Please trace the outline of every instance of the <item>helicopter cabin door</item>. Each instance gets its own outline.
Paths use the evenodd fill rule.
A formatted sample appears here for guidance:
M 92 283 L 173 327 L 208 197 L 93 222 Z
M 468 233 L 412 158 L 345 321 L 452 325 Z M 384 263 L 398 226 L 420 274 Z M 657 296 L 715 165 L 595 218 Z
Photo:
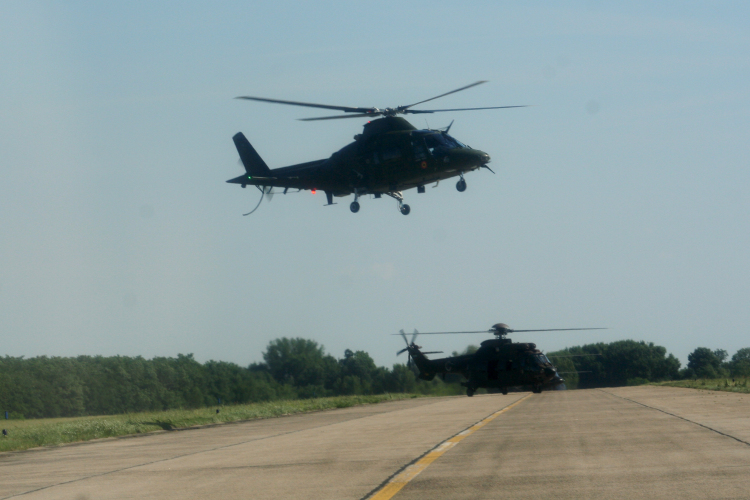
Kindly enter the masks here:
M 416 135 L 411 138 L 411 150 L 413 162 L 416 166 L 418 171 L 423 174 L 426 174 L 432 170 L 430 167 L 431 161 L 431 155 L 428 151 L 423 137 Z
M 374 145 L 373 160 L 373 176 L 381 183 L 385 183 L 394 187 L 394 189 L 403 175 L 402 170 L 405 159 L 403 140 L 403 136 L 384 134 Z
M 499 376 L 498 372 L 498 368 L 499 360 L 495 359 L 488 361 L 487 378 L 491 381 L 498 380 Z

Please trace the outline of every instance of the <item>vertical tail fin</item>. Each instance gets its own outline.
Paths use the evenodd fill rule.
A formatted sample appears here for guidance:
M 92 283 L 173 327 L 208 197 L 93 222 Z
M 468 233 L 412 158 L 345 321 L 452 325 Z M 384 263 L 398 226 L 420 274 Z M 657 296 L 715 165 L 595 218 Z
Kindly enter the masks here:
M 243 134 L 240 132 L 233 137 L 233 140 L 237 149 L 242 162 L 248 174 L 252 176 L 264 177 L 268 177 L 270 173 L 270 170 L 266 164 L 258 154 Z

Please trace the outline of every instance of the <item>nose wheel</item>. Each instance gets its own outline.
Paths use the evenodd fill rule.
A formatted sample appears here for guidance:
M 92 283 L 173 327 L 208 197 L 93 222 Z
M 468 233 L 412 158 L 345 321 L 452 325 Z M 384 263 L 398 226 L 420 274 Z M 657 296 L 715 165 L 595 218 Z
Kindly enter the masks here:
M 410 212 L 410 208 L 408 204 L 403 203 L 403 194 L 399 191 L 393 191 L 391 192 L 385 193 L 398 201 L 398 207 L 400 212 L 404 215 L 408 215 Z
M 466 181 L 465 181 L 462 176 L 461 179 L 457 182 L 456 187 L 456 188 L 459 192 L 463 192 L 466 190 L 467 186 Z
M 360 205 L 358 201 L 358 199 L 360 195 L 360 191 L 356 188 L 354 191 L 354 200 L 350 205 L 350 209 L 352 213 L 357 213 L 360 209 Z

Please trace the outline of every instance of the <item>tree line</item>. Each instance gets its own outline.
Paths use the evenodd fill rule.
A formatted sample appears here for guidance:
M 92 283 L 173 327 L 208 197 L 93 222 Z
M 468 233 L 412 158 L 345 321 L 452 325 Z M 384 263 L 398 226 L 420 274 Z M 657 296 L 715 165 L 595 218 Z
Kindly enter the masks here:
M 237 404 L 276 400 L 349 395 L 393 393 L 458 394 L 461 386 L 437 380 L 428 382 L 417 379 L 415 370 L 397 363 L 392 369 L 377 367 L 367 352 L 346 350 L 341 360 L 327 353 L 316 341 L 298 338 L 280 338 L 270 342 L 263 356 L 264 362 L 243 367 L 234 363 L 215 361 L 200 363 L 191 355 L 179 354 L 176 358 L 158 357 L 149 360 L 141 357 L 114 356 L 38 357 L 27 359 L 20 357 L 0 357 L 0 411 L 9 411 L 12 418 L 40 418 L 116 414 L 177 408 L 196 408 L 220 404 Z
M 563 374 L 568 388 L 586 388 L 624 386 L 658 381 L 703 378 L 744 377 L 750 376 L 750 348 L 739 349 L 730 360 L 727 351 L 699 347 L 688 355 L 688 365 L 682 369 L 679 359 L 668 353 L 664 347 L 641 341 L 625 340 L 608 343 L 598 343 L 568 348 L 548 354 L 550 359 Z
M 269 342 L 262 361 L 245 367 L 233 363 L 217 361 L 197 362 L 192 354 L 149 359 L 121 356 L 36 357 L 28 359 L 7 356 L 0 359 L 0 411 L 9 411 L 13 418 L 37 418 L 116 414 L 177 408 L 195 408 L 219 404 L 238 404 L 286 399 L 407 392 L 438 395 L 462 394 L 461 377 L 453 375 L 428 381 L 418 380 L 416 368 L 395 363 L 392 368 L 378 367 L 366 352 L 346 350 L 340 359 L 326 353 L 323 346 L 312 340 L 297 338 L 281 338 Z M 572 347 L 548 355 L 566 380 L 569 388 L 617 386 L 653 381 L 687 378 L 713 378 L 729 376 L 750 376 L 750 348 L 740 349 L 730 360 L 726 351 L 698 348 L 689 355 L 687 367 L 681 369 L 680 362 L 663 347 L 649 343 L 627 340 Z M 469 346 L 462 354 L 472 353 L 477 347 Z

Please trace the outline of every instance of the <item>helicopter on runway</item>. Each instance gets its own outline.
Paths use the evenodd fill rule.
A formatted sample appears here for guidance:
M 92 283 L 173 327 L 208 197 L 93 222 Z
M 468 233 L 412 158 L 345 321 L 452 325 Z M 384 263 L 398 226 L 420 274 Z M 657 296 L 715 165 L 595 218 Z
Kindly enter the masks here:
M 541 393 L 543 389 L 563 384 L 564 380 L 544 353 L 538 350 L 534 343 L 515 343 L 506 336 L 514 332 L 535 332 L 597 330 L 605 328 L 576 328 L 554 329 L 514 330 L 504 323 L 497 323 L 488 330 L 478 331 L 444 332 L 428 332 L 420 333 L 415 330 L 409 341 L 402 329 L 400 333 L 407 346 L 396 354 L 408 352 L 409 364 L 413 360 L 419 371 L 419 379 L 431 381 L 436 375 L 461 374 L 467 381 L 461 384 L 467 388 L 467 396 L 472 397 L 478 388 L 498 389 L 507 395 L 509 387 L 524 386 L 531 386 L 534 393 Z M 476 353 L 429 360 L 415 341 L 418 335 L 455 334 L 471 334 L 474 333 L 492 333 L 496 338 L 483 341 Z
M 462 193 L 467 187 L 464 174 L 481 168 L 489 169 L 490 156 L 485 152 L 469 147 L 448 134 L 453 122 L 444 129 L 437 130 L 427 129 L 419 130 L 398 114 L 426 114 L 440 112 L 514 108 L 526 106 L 502 106 L 471 108 L 420 110 L 411 109 L 417 105 L 485 83 L 480 81 L 413 104 L 393 108 L 355 107 L 328 105 L 246 96 L 241 96 L 236 99 L 336 110 L 349 114 L 301 119 L 307 121 L 347 118 L 378 118 L 367 122 L 362 133 L 354 136 L 354 141 L 327 158 L 271 170 L 243 134 L 238 132 L 233 139 L 246 173 L 226 182 L 240 185 L 244 188 L 254 184 L 262 193 L 257 206 L 248 215 L 257 209 L 265 196 L 272 196 L 275 188 L 283 188 L 284 195 L 290 189 L 326 192 L 327 205 L 334 205 L 333 198 L 355 195 L 349 209 L 355 213 L 360 210 L 359 197 L 372 194 L 376 199 L 386 195 L 397 200 L 400 212 L 407 216 L 410 212 L 410 206 L 404 203 L 403 191 L 417 187 L 417 193 L 425 193 L 425 186 L 452 177 L 460 177 L 455 188 Z

